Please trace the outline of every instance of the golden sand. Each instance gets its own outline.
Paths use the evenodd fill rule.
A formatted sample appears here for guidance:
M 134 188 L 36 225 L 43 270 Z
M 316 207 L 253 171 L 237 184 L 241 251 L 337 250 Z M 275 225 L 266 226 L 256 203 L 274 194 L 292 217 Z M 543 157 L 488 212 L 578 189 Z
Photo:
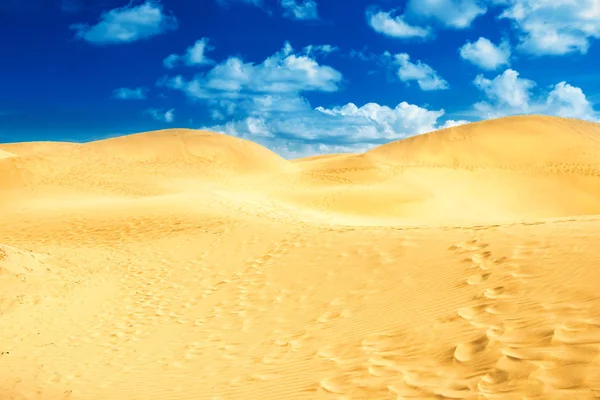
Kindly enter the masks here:
M 205 399 L 592 399 L 600 397 L 600 125 L 576 120 L 531 116 L 486 121 L 422 135 L 382 146 L 363 154 L 333 155 L 288 161 L 254 143 L 219 134 L 181 129 L 150 132 L 84 144 L 58 143 L 0 144 L 0 399 L 162 400 Z

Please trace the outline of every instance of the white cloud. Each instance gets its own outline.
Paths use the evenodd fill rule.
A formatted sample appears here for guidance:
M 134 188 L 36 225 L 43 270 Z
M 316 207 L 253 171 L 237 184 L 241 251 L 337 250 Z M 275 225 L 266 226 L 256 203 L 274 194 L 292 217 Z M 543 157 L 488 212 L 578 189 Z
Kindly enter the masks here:
M 129 88 L 118 88 L 113 91 L 113 97 L 117 99 L 127 100 L 128 99 L 146 99 L 147 88 L 142 87 L 138 87 L 133 89 Z
M 495 70 L 504 65 L 508 65 L 511 54 L 510 46 L 508 42 L 504 41 L 499 45 L 493 44 L 488 38 L 481 37 L 475 42 L 466 42 L 459 50 L 460 56 L 464 59 L 474 64 L 483 69 L 490 70 Z
M 208 58 L 205 53 L 214 49 L 209 43 L 209 38 L 202 38 L 198 40 L 190 47 L 186 51 L 183 55 L 172 54 L 165 58 L 163 61 L 164 66 L 168 68 L 174 68 L 179 62 L 183 62 L 186 65 L 191 66 L 211 64 L 215 62 Z
M 312 107 L 306 99 L 297 95 L 277 94 L 256 96 L 251 102 L 238 109 L 238 117 L 225 123 L 206 126 L 202 128 L 245 138 L 259 143 L 288 158 L 301 157 L 324 153 L 362 152 L 384 143 L 435 130 L 454 127 L 471 122 L 464 120 L 443 120 L 444 110 L 432 110 L 402 101 L 393 108 L 375 103 L 368 103 L 359 107 L 352 103 L 335 107 Z M 486 101 L 476 104 L 477 117 L 494 118 L 508 115 L 525 114 L 543 114 L 600 121 L 600 113 L 595 111 L 581 89 L 562 82 L 537 94 L 533 93 L 536 83 L 520 77 L 516 71 L 510 69 L 491 80 L 479 75 L 474 82 L 486 97 Z
M 178 24 L 177 20 L 174 16 L 165 14 L 161 3 L 149 0 L 142 4 L 137 6 L 130 5 L 123 7 L 114 9 L 103 13 L 98 23 L 94 25 L 84 24 L 76 24 L 71 26 L 71 29 L 76 31 L 76 38 L 97 44 L 104 44 L 127 43 L 149 38 L 177 28 Z
M 550 91 L 541 91 L 537 95 L 532 92 L 536 85 L 534 81 L 519 77 L 519 73 L 511 69 L 507 70 L 491 80 L 480 75 L 475 78 L 474 83 L 484 94 L 487 99 L 474 105 L 475 110 L 480 117 L 487 118 L 495 118 L 508 115 L 529 114 L 542 114 L 596 121 L 600 121 L 600 113 L 594 110 L 593 106 L 580 88 L 561 82 L 553 86 Z
M 207 129 L 245 138 L 258 142 L 287 157 L 298 157 L 324 153 L 347 152 L 361 152 L 378 145 L 410 136 L 460 124 L 467 121 L 448 121 L 444 124 L 438 124 L 439 120 L 444 114 L 444 110 L 431 110 L 403 102 L 392 108 L 374 103 L 368 103 L 360 107 L 352 103 L 342 106 L 329 108 L 321 107 L 312 108 L 306 99 L 300 99 L 286 111 L 260 108 L 244 110 L 250 115 L 223 124 L 204 127 Z
M 284 10 L 284 16 L 294 19 L 301 20 L 314 20 L 318 18 L 317 4 L 315 0 L 281 0 L 281 5 Z
M 367 8 L 367 17 L 369 25 L 377 32 L 388 36 L 400 38 L 431 38 L 435 27 L 450 29 L 465 29 L 470 27 L 475 19 L 486 13 L 488 4 L 499 5 L 511 0 L 409 0 L 403 13 L 399 14 L 397 9 L 389 11 L 380 11 L 373 7 Z
M 361 151 L 386 142 L 448 126 L 454 122 L 438 123 L 445 110 L 430 110 L 404 101 L 392 108 L 374 103 L 369 103 L 359 107 L 352 103 L 337 107 L 313 107 L 302 94 L 309 91 L 330 92 L 338 90 L 343 74 L 329 66 L 320 64 L 310 56 L 319 47 L 310 45 L 296 54 L 287 42 L 283 49 L 259 63 L 246 62 L 236 57 L 231 57 L 215 65 L 207 72 L 188 79 L 178 76 L 162 79 L 159 84 L 182 92 L 206 106 L 214 122 L 202 128 L 234 135 L 256 141 L 282 154 L 298 156 L 322 152 Z M 320 50 L 332 50 L 327 47 Z
M 486 78 L 482 75 L 478 75 L 474 81 L 475 86 L 482 91 L 491 102 L 483 102 L 475 104 L 475 108 L 482 113 L 484 117 L 493 117 L 503 114 L 507 112 L 526 113 L 530 112 L 530 91 L 536 84 L 532 81 L 527 79 L 519 78 L 519 72 L 508 68 L 506 71 L 496 77 L 492 80 Z
M 393 63 L 399 66 L 397 74 L 400 79 L 405 82 L 416 81 L 421 89 L 425 91 L 440 90 L 444 90 L 449 88 L 447 81 L 440 77 L 436 71 L 428 65 L 419 61 L 416 63 L 412 63 L 408 54 L 405 53 L 395 54 Z
M 174 109 L 164 110 L 160 110 L 151 108 L 151 109 L 146 110 L 146 113 L 152 117 L 154 119 L 161 122 L 165 122 L 170 123 L 174 121 Z
M 377 32 L 387 36 L 398 38 L 426 38 L 430 36 L 431 32 L 429 28 L 414 26 L 407 23 L 403 15 L 392 16 L 392 12 L 376 11 L 370 8 L 367 12 L 367 16 L 368 24 Z
M 349 125 L 354 125 L 352 140 L 373 141 L 386 140 L 395 140 L 409 136 L 435 130 L 437 121 L 445 112 L 441 110 L 433 111 L 405 102 L 401 102 L 394 108 L 373 103 L 368 103 L 359 108 L 351 102 L 341 107 L 336 107 L 329 109 L 317 106 L 316 111 L 343 121 L 338 128 L 330 131 L 330 135 L 339 134 L 347 130 Z
M 158 84 L 184 91 L 188 96 L 201 99 L 224 100 L 238 99 L 258 94 L 273 93 L 294 93 L 306 91 L 321 91 L 328 92 L 337 91 L 343 75 L 332 67 L 322 65 L 306 54 L 294 54 L 293 49 L 287 42 L 281 50 L 259 64 L 248 63 L 236 57 L 231 57 L 215 66 L 205 74 L 199 74 L 187 82 L 181 75 L 161 80 Z
M 577 52 L 583 54 L 588 52 L 590 45 L 590 40 L 600 38 L 600 0 L 509 0 L 507 9 L 501 14 L 501 18 L 512 20 L 515 27 L 521 35 L 519 49 L 525 52 L 536 55 L 560 55 Z
M 486 13 L 487 9 L 484 5 L 484 1 L 480 0 L 410 0 L 407 7 L 407 13 L 421 17 L 434 19 L 440 22 L 445 26 L 450 28 L 459 29 L 468 28 L 477 17 Z
M 547 97 L 545 106 L 551 114 L 560 116 L 596 121 L 600 122 L 600 113 L 595 111 L 592 105 L 580 88 L 572 86 L 563 81 L 555 85 L 553 89 Z

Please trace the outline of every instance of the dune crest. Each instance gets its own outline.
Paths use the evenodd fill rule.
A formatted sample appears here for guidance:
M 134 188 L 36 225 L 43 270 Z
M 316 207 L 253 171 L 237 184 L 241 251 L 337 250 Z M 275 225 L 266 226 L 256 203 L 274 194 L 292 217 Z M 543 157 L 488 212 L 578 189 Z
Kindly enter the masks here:
M 600 228 L 600 126 L 582 121 L 535 116 L 486 121 L 413 137 L 358 154 L 326 155 L 288 161 L 259 145 L 225 135 L 182 129 L 155 131 L 81 144 L 31 143 L 0 145 L 1 150 L 15 155 L 0 161 L 0 399 L 138 400 L 231 399 L 265 400 L 296 399 L 596 399 L 600 390 L 600 319 L 598 235 Z
M 416 136 L 374 148 L 365 154 L 379 162 L 404 165 L 423 165 L 472 168 L 496 167 L 517 168 L 528 166 L 552 167 L 569 166 L 579 167 L 600 165 L 600 124 L 571 119 L 543 116 L 516 116 L 478 122 Z
M 287 161 L 264 147 L 252 142 L 223 134 L 199 130 L 185 129 L 167 129 L 130 135 L 88 143 L 83 147 L 87 150 L 112 157 L 124 158 L 128 160 L 155 162 L 202 162 L 221 167 L 241 171 L 262 171 L 275 170 L 286 167 Z

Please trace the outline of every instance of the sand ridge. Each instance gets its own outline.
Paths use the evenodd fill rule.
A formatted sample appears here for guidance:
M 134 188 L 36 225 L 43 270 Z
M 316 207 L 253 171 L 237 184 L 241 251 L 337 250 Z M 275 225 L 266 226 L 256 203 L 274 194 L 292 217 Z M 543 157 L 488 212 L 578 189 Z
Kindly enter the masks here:
M 0 238 L 0 399 L 358 399 L 521 399 L 525 398 L 592 399 L 600 397 L 600 300 L 597 295 L 600 192 L 598 124 L 536 116 L 493 120 L 424 135 L 385 145 L 364 154 L 335 155 L 288 161 L 255 144 L 224 135 L 188 130 L 157 131 L 84 144 L 0 145 L 15 156 L 0 160 L 1 193 Z

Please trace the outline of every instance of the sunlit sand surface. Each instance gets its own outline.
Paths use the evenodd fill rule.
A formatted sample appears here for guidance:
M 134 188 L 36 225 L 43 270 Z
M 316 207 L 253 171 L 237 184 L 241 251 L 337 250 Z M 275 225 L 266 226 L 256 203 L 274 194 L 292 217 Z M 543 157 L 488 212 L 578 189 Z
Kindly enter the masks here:
M 0 399 L 164 400 L 194 399 L 600 399 L 600 125 L 576 120 L 533 116 L 486 121 L 422 135 L 378 147 L 364 154 L 334 155 L 287 161 L 257 144 L 220 134 L 180 129 L 151 132 L 84 144 L 56 143 L 0 144 Z

